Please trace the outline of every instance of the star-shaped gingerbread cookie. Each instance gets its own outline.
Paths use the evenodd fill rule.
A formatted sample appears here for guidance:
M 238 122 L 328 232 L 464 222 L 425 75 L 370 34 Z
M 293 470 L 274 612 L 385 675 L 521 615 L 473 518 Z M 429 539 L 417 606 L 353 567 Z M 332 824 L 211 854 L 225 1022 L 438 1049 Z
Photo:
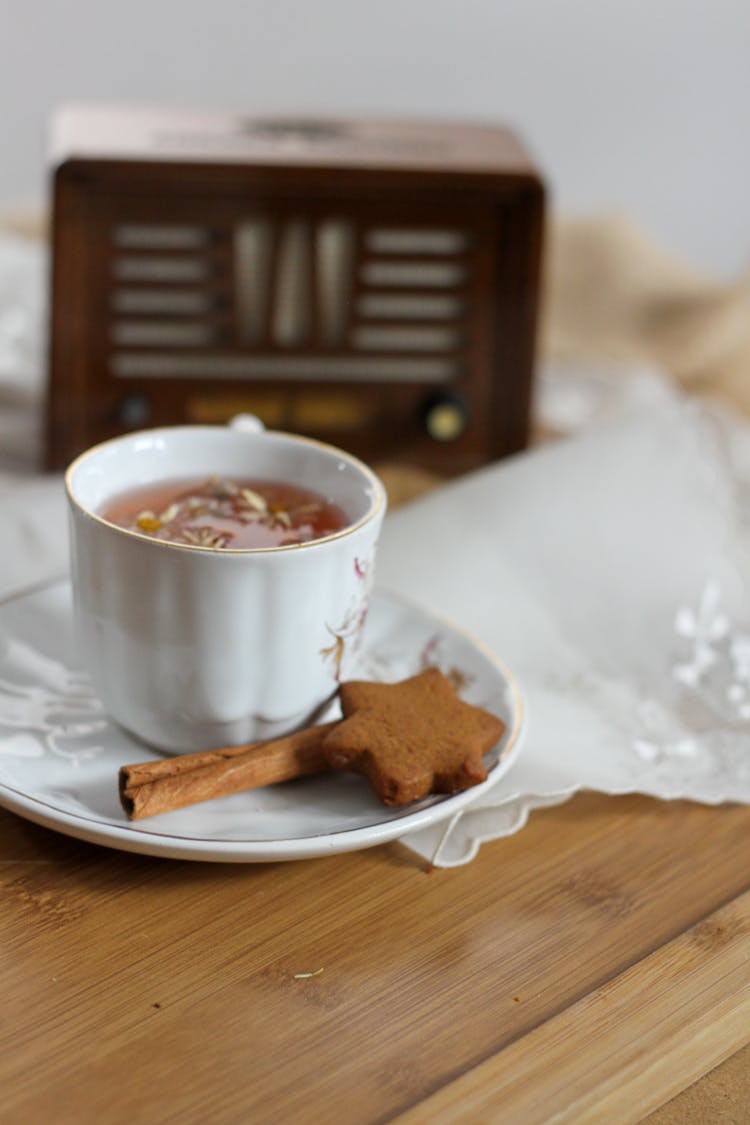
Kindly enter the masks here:
M 460 700 L 450 682 L 437 668 L 430 668 L 399 683 L 387 684 L 359 681 L 344 682 L 339 689 L 344 718 L 325 736 L 322 751 L 330 766 L 359 772 L 368 779 L 377 797 L 388 806 L 401 806 L 420 799 L 431 793 L 455 793 L 485 781 L 487 773 L 482 761 L 483 755 L 497 743 L 506 727 L 497 716 Z

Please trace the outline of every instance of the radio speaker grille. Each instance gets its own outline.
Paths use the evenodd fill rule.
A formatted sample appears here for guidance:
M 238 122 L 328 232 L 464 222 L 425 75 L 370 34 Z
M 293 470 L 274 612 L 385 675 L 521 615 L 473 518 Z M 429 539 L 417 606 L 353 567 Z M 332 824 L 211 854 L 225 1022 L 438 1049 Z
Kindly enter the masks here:
M 118 377 L 259 379 L 281 375 L 293 380 L 308 379 L 448 382 L 458 378 L 466 362 L 469 328 L 465 314 L 475 268 L 476 238 L 470 230 L 406 226 L 364 226 L 346 219 L 295 215 L 276 221 L 266 217 L 243 219 L 232 232 L 195 226 L 119 222 L 112 230 L 110 272 L 102 284 L 111 291 L 108 314 L 111 374 Z M 240 349 L 242 356 L 223 354 L 227 346 Z

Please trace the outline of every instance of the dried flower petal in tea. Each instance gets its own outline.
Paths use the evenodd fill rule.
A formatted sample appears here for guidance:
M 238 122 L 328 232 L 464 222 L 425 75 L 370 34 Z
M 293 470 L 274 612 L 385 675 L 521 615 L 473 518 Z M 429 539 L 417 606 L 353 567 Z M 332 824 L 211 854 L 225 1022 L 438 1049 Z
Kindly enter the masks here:
M 341 508 L 312 490 L 283 482 L 253 479 L 236 481 L 213 476 L 203 481 L 173 481 L 134 490 L 116 498 L 100 514 L 115 525 L 164 541 L 215 549 L 249 549 L 293 545 L 325 537 L 345 527 L 348 521 Z

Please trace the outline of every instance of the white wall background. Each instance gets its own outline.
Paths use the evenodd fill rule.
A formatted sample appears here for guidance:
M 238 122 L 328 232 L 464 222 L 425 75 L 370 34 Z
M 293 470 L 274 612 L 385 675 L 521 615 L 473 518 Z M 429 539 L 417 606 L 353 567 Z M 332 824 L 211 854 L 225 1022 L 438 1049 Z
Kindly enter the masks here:
M 568 214 L 617 210 L 629 214 L 675 254 L 716 275 L 731 278 L 750 264 L 750 0 L 313 0 L 0 0 L 0 209 L 42 202 L 45 196 L 44 135 L 50 109 L 64 101 L 110 100 L 267 112 L 355 113 L 468 117 L 507 120 L 521 130 L 546 173 L 557 210 Z

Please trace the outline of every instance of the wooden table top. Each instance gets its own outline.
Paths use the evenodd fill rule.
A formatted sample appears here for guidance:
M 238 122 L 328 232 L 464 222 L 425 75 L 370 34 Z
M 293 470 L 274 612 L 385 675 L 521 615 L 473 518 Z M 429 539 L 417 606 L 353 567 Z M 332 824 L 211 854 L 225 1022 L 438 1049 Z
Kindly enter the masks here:
M 536 813 L 517 836 L 485 845 L 470 866 L 433 871 L 400 844 L 310 861 L 264 865 L 207 864 L 142 857 L 74 841 L 0 810 L 0 996 L 0 1119 L 4 1123 L 169 1122 L 476 1121 L 639 1120 L 750 1040 L 750 807 L 707 808 L 686 803 L 583 795 L 561 807 Z

